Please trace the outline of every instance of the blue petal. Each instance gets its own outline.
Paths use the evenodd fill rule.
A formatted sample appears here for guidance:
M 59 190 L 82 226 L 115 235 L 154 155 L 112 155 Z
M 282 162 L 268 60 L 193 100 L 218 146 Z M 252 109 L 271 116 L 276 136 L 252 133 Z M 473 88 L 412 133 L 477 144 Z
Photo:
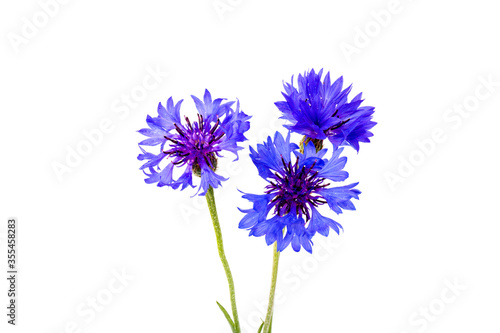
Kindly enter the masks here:
M 283 167 L 282 158 L 286 163 L 290 162 L 290 155 L 293 150 L 298 149 L 297 145 L 290 143 L 290 133 L 288 133 L 286 140 L 283 137 L 280 132 L 276 132 L 274 136 L 274 142 L 269 136 L 266 142 L 257 145 L 257 151 L 251 147 L 250 148 L 251 153 L 250 156 L 253 162 L 257 168 L 261 177 L 265 179 L 273 177 L 274 172 L 280 171 Z
M 157 172 L 153 167 L 149 168 L 150 173 L 149 174 L 145 171 L 143 171 L 146 176 L 148 176 L 149 177 L 145 179 L 146 184 L 159 183 L 156 185 L 160 186 L 171 185 L 172 179 L 172 174 L 173 166 L 170 162 L 161 172 Z
M 324 236 L 328 236 L 329 232 L 329 228 L 333 229 L 338 235 L 342 227 L 339 223 L 329 218 L 322 215 L 313 207 L 312 210 L 312 215 L 310 223 L 308 227 L 308 231 L 313 234 L 317 232 Z
M 195 103 L 195 105 L 197 109 L 199 114 L 205 117 L 206 117 L 207 113 L 206 114 L 205 106 L 202 101 L 195 96 L 193 95 L 191 95 L 192 98 Z
M 318 172 L 318 177 L 322 177 L 334 181 L 343 181 L 348 178 L 348 173 L 342 170 L 347 162 L 347 157 L 338 157 L 343 150 L 343 148 L 338 148 L 340 149 L 335 150 L 332 156 Z
M 144 140 L 139 143 L 139 145 L 154 146 L 164 142 L 166 139 L 162 137 L 160 138 L 149 138 Z
M 309 236 L 305 234 L 300 237 L 300 242 L 302 246 L 307 252 L 312 253 L 312 242 Z
M 338 214 L 342 213 L 342 209 L 349 210 L 355 210 L 354 204 L 351 201 L 351 199 L 359 199 L 358 195 L 362 192 L 356 189 L 352 189 L 359 183 L 354 183 L 349 185 L 340 187 L 328 188 L 322 189 L 317 193 L 325 198 L 329 206 L 332 210 Z
M 193 188 L 194 188 L 194 186 L 192 182 L 192 172 L 193 174 L 192 168 L 189 164 L 185 169 L 183 174 L 176 180 L 172 182 L 171 186 L 173 187 L 172 188 L 176 189 L 181 186 L 181 190 L 183 190 L 189 186 Z
M 228 179 L 216 174 L 209 166 L 203 165 L 205 166 L 201 166 L 201 179 L 199 191 L 203 191 L 198 195 L 203 196 L 204 196 L 208 190 L 210 186 L 215 189 L 216 188 L 217 188 L 221 185 L 221 181 L 224 181 Z
M 247 229 L 252 227 L 258 223 L 259 221 L 259 214 L 257 211 L 249 210 L 250 212 L 247 213 L 242 219 L 239 223 L 238 227 L 241 229 Z

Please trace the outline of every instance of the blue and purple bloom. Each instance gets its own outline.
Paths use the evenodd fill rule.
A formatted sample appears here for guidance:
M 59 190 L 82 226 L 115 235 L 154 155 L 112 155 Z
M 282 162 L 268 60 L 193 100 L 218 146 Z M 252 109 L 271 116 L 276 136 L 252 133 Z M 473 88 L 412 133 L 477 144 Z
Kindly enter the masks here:
M 257 145 L 257 151 L 250 147 L 251 152 L 250 156 L 257 168 L 260 176 L 269 182 L 263 195 L 247 194 L 242 196 L 253 203 L 253 208 L 245 210 L 240 209 L 245 215 L 239 224 L 239 229 L 250 229 L 250 236 L 265 236 L 266 243 L 270 245 L 277 241 L 277 251 L 282 251 L 290 244 L 297 253 L 302 248 L 312 253 L 312 237 L 317 233 L 327 237 L 331 228 L 338 234 L 342 226 L 337 222 L 320 214 L 317 208 L 322 205 L 327 204 L 331 210 L 339 214 L 344 210 L 356 210 L 350 199 L 357 199 L 361 192 L 354 188 L 358 183 L 340 187 L 329 187 L 329 181 L 336 182 L 343 181 L 348 178 L 348 173 L 342 170 L 347 162 L 347 157 L 340 157 L 343 148 L 335 149 L 330 159 L 322 159 L 328 150 L 322 149 L 318 153 L 312 141 L 305 145 L 303 153 L 299 152 L 299 148 L 296 144 L 290 143 L 290 132 L 285 140 L 278 131 L 272 141 L 270 137 L 265 143 Z M 291 160 L 294 153 L 295 159 Z
M 298 76 L 298 89 L 293 86 L 293 77 L 290 83 L 284 83 L 285 92 L 283 94 L 285 100 L 274 103 L 283 114 L 282 118 L 292 123 L 284 126 L 289 130 L 303 135 L 313 141 L 320 149 L 322 140 L 328 139 L 336 149 L 340 146 L 350 146 L 359 151 L 359 142 L 370 142 L 369 138 L 374 135 L 369 131 L 376 123 L 371 120 L 374 112 L 374 107 L 360 105 L 363 101 L 361 92 L 348 103 L 348 95 L 351 91 L 352 85 L 342 90 L 343 82 L 343 76 L 331 84 L 329 71 L 322 82 L 322 69 L 316 74 L 314 70 Z
M 192 121 L 185 117 L 185 123 L 182 124 L 180 113 L 182 99 L 175 104 L 171 96 L 168 100 L 165 107 L 160 103 L 158 107 L 158 116 L 153 118 L 148 115 L 146 120 L 149 127 L 138 131 L 149 138 L 138 143 L 142 153 L 138 155 L 138 160 L 147 160 L 140 168 L 147 176 L 145 183 L 155 183 L 161 187 L 166 185 L 176 189 L 180 186 L 183 191 L 188 185 L 194 187 L 192 179 L 192 173 L 202 178 L 197 192 L 202 191 L 199 195 L 205 195 L 210 186 L 216 188 L 221 185 L 221 181 L 228 180 L 215 173 L 217 166 L 217 158 L 222 156 L 222 151 L 233 152 L 238 160 L 238 150 L 244 149 L 237 144 L 246 140 L 244 134 L 250 127 L 249 116 L 242 112 L 238 102 L 235 109 L 231 108 L 235 102 L 223 102 L 224 99 L 213 99 L 206 89 L 203 101 L 191 95 L 198 111 L 197 121 Z M 180 178 L 174 179 L 173 173 L 175 166 L 180 167 L 186 166 Z M 159 146 L 158 154 L 148 152 L 141 146 Z M 165 159 L 169 161 L 161 168 L 160 163 Z

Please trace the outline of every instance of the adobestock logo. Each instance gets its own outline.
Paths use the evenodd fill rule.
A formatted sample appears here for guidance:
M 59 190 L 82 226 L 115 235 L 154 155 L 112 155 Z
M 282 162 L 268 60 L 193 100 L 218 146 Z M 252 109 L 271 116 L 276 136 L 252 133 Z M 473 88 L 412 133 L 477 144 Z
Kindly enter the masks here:
M 39 34 L 40 30 L 44 28 L 49 24 L 50 20 L 57 16 L 62 5 L 66 5 L 71 0 L 42 0 L 38 2 L 40 9 L 32 14 L 30 18 L 22 16 L 21 21 L 22 22 L 19 33 L 11 32 L 7 32 L 7 37 L 15 53 L 19 52 L 21 45 L 26 45 Z
M 457 278 L 452 281 L 448 280 L 444 280 L 445 287 L 442 289 L 438 296 L 432 299 L 426 304 L 420 307 L 410 315 L 408 322 L 411 328 L 406 330 L 401 331 L 398 333 L 410 333 L 414 332 L 423 333 L 447 311 L 451 304 L 455 303 L 457 300 L 467 288 L 467 287 L 459 282 Z
M 288 268 L 284 268 L 278 275 L 278 280 L 275 298 L 275 308 L 286 303 L 287 297 L 300 290 L 304 282 L 314 277 L 314 275 L 318 270 L 322 263 L 331 259 L 336 252 L 341 246 L 342 242 L 342 237 L 316 237 L 314 240 L 315 244 L 313 248 L 313 253 L 305 255 L 301 262 Z M 262 323 L 262 318 L 265 318 L 267 310 L 268 299 L 264 297 L 261 301 L 253 300 L 254 309 L 241 323 L 242 332 L 247 333 L 251 333 L 256 332 Z
M 366 48 L 371 44 L 372 40 L 378 37 L 382 31 L 390 25 L 394 17 L 402 12 L 403 12 L 404 7 L 400 0 L 392 0 L 385 6 L 387 8 L 376 11 L 374 10 L 370 12 L 371 19 L 360 28 L 359 26 L 354 27 L 354 35 L 352 38 L 352 42 L 341 42 L 339 46 L 344 57 L 348 63 L 351 63 L 353 56 L 361 54 L 362 50 Z
M 194 222 L 198 222 L 200 220 L 206 220 L 206 215 L 201 213 L 207 211 L 207 204 L 205 196 L 194 195 L 183 202 L 179 201 L 177 205 L 177 208 L 182 220 L 186 224 L 190 224 Z M 223 157 L 219 160 L 219 164 L 216 173 L 223 177 L 228 178 L 232 181 L 238 184 L 237 177 L 242 176 L 242 168 L 239 161 L 233 161 L 232 155 L 229 157 Z M 189 191 L 190 187 L 186 190 Z
M 222 21 L 224 21 L 226 13 L 234 11 L 242 2 L 242 0 L 215 0 L 212 4 L 214 9 L 218 15 L 219 19 Z
M 80 333 L 84 332 L 84 328 L 90 324 L 98 318 L 100 313 L 103 313 L 120 294 L 130 285 L 128 284 L 136 278 L 128 274 L 123 267 L 121 271 L 113 269 L 111 273 L 113 276 L 108 282 L 105 287 L 99 290 L 78 304 L 75 311 L 78 319 L 71 320 L 65 323 L 62 329 L 54 332 L 55 333 Z
M 164 81 L 168 74 L 167 72 L 163 72 L 157 64 L 155 70 L 149 66 L 145 67 L 146 74 L 140 83 L 133 86 L 128 93 L 123 93 L 111 103 L 110 108 L 111 112 L 115 114 L 117 119 L 113 120 L 113 117 L 103 117 L 94 128 L 82 130 L 82 137 L 74 146 L 66 145 L 66 153 L 64 159 L 60 160 L 55 160 L 50 164 L 58 180 L 62 182 L 65 175 L 73 172 L 75 168 L 81 165 L 86 157 L 92 154 L 94 148 L 102 145 L 106 137 L 115 130 L 117 124 L 130 116 L 132 110 L 138 108 L 141 102 L 145 101 L 151 91 L 159 87 Z
M 395 171 L 385 171 L 384 177 L 391 191 L 394 192 L 399 184 L 403 183 L 416 172 L 417 168 L 421 166 L 436 152 L 438 147 L 448 139 L 450 130 L 443 126 L 433 128 L 430 137 L 425 138 L 414 141 L 416 147 L 407 154 L 398 156 L 398 165 Z M 442 116 L 443 122 L 453 130 L 458 130 L 462 125 L 465 119 L 468 119 L 474 112 L 478 111 L 481 103 L 492 97 L 500 86 L 500 82 L 493 79 L 493 75 L 491 73 L 488 77 L 480 76 L 478 78 L 479 83 L 471 94 L 462 99 L 462 101 L 445 110 Z

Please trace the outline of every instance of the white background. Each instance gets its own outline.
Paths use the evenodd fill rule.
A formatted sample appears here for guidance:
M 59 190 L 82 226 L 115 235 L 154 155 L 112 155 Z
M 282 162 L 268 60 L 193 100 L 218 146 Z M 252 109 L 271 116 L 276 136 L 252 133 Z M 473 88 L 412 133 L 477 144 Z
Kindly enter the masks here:
M 261 0 L 181 1 L 70 1 L 49 7 L 52 17 L 45 15 L 39 1 L 1 2 L 0 196 L 2 271 L 6 272 L 5 235 L 7 217 L 19 218 L 19 269 L 18 326 L 14 329 L 6 324 L 7 280 L 1 278 L 1 332 L 230 332 L 215 303 L 217 299 L 229 309 L 228 287 L 217 255 L 213 230 L 204 198 L 191 198 L 192 190 L 181 192 L 145 184 L 136 159 L 140 135 L 135 131 L 146 126 L 146 114 L 155 115 L 158 102 L 184 99 L 183 112 L 194 112 L 190 94 L 201 96 L 207 87 L 215 97 L 238 98 L 244 111 L 253 117 L 248 144 L 255 145 L 281 126 L 273 103 L 281 99 L 282 81 L 311 68 L 330 70 L 334 78 L 340 75 L 376 109 L 373 143 L 362 145 L 359 155 L 348 149 L 350 181 L 359 181 L 362 194 L 356 210 L 337 217 L 345 231 L 341 236 L 331 235 L 322 245 L 316 241 L 315 256 L 286 249 L 282 256 L 273 332 L 499 332 L 500 301 L 498 185 L 498 135 L 500 96 L 500 58 L 498 9 L 492 1 L 401 1 L 395 6 L 389 1 L 265 1 Z M 240 161 L 231 165 L 232 155 L 221 162 L 221 173 L 232 176 L 216 194 L 226 248 L 235 279 L 243 332 L 255 332 L 268 294 L 272 254 L 262 238 L 251 238 L 236 226 L 243 215 L 235 207 L 248 207 L 236 189 L 259 194 L 264 185 L 244 150 Z M 94 131 L 107 118 L 113 126 L 73 168 L 58 179 L 53 164 L 65 164 L 69 150 L 86 144 L 85 131 Z M 124 107 L 125 95 L 139 94 L 150 70 L 169 72 L 132 107 Z M 113 276 L 121 271 L 134 278 L 121 285 Z M 87 303 L 96 297 L 106 304 L 93 311 Z M 434 130 L 443 133 L 439 143 L 428 144 Z M 358 53 L 347 55 L 342 50 L 348 43 Z M 378 23 L 373 13 L 386 13 L 393 10 Z M 415 142 L 427 142 L 426 156 Z M 400 177 L 391 188 L 387 175 Z M 469 108 L 460 117 L 454 106 Z M 466 289 L 449 290 L 450 282 Z M 428 318 L 419 314 L 430 307 Z M 488 78 L 496 84 L 483 85 Z M 416 166 L 403 165 L 411 159 Z

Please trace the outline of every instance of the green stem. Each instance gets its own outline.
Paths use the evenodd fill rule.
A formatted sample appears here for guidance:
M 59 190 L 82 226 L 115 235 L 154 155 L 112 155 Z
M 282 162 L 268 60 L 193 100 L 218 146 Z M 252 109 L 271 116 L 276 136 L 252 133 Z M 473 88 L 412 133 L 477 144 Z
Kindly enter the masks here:
M 263 328 L 262 333 L 268 333 L 271 331 L 271 327 L 273 314 L 274 303 L 277 280 L 278 268 L 280 253 L 277 249 L 277 242 L 275 242 L 273 251 L 274 251 L 273 259 L 273 263 L 272 276 L 270 292 L 269 297 L 269 301 L 267 313 Z
M 215 232 L 217 241 L 218 253 L 224 269 L 227 279 L 229 287 L 233 317 L 234 321 L 234 328 L 236 333 L 240 333 L 241 331 L 238 317 L 235 292 L 234 283 L 230 268 L 224 252 L 223 242 L 222 235 L 217 213 L 214 195 L 213 188 L 210 186 L 206 194 L 206 198 L 208 206 L 212 220 Z

